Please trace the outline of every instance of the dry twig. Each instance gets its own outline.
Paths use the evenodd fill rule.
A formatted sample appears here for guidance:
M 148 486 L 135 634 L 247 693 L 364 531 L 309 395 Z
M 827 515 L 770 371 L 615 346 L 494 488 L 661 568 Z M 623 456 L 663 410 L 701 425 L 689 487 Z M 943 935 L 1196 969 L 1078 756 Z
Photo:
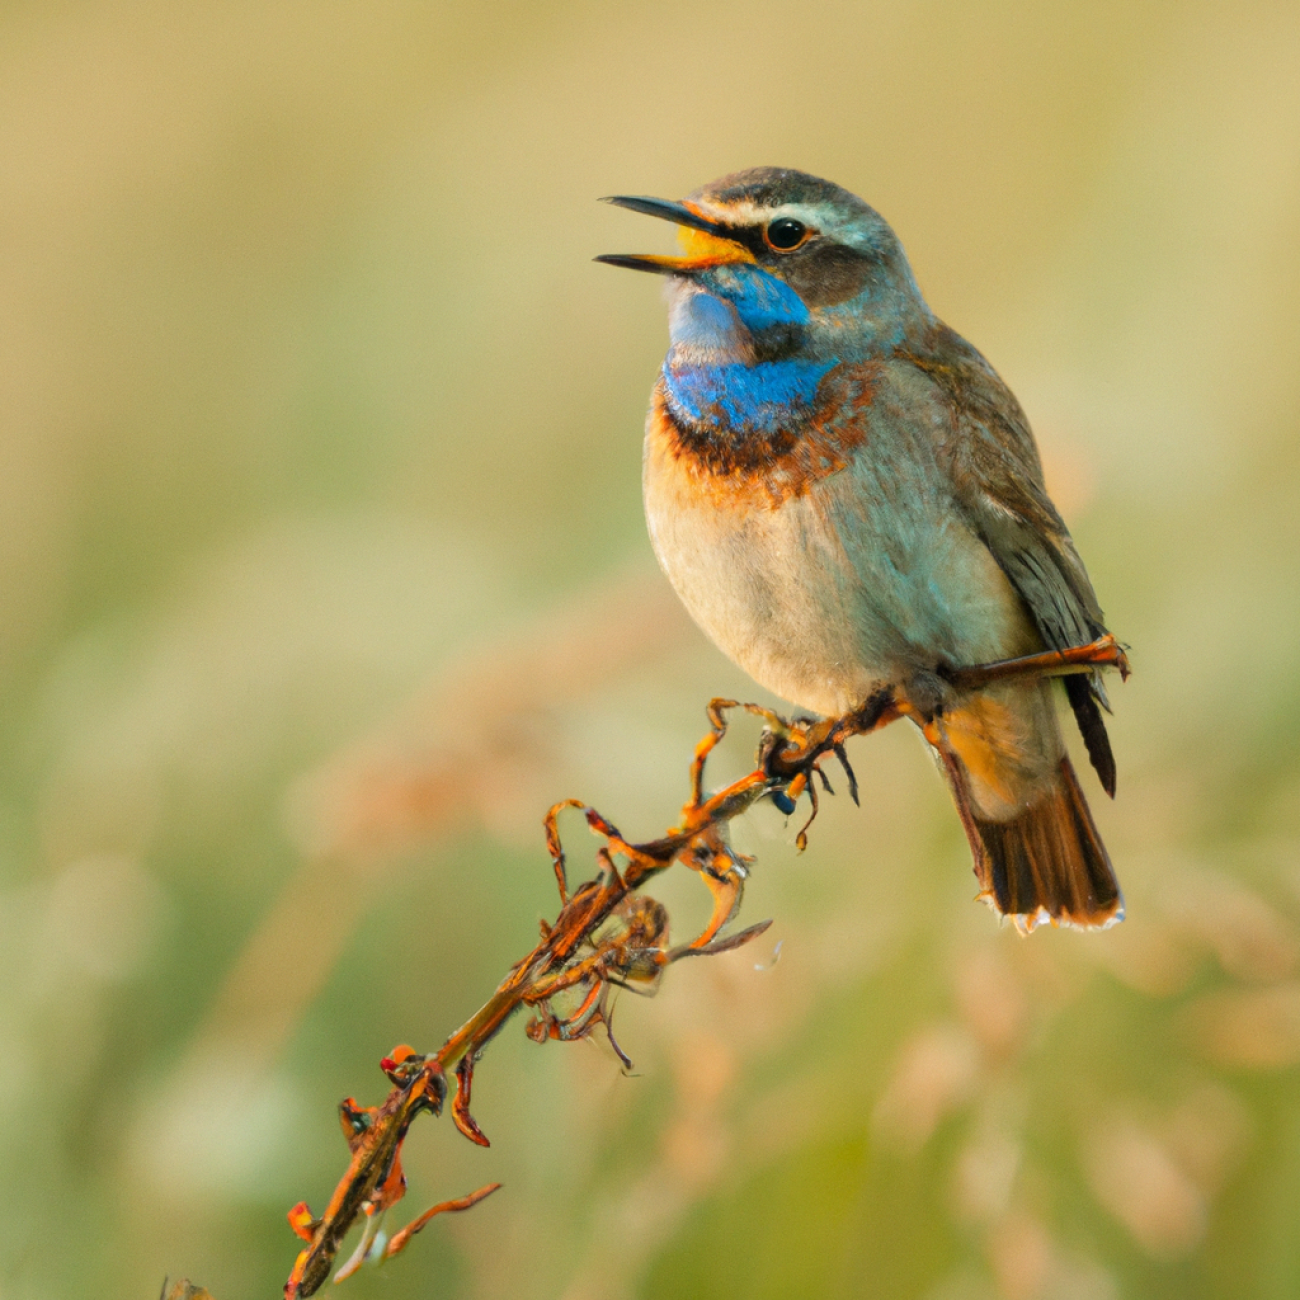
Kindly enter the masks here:
M 711 731 L 697 746 L 690 773 L 691 789 L 680 825 L 656 840 L 633 845 L 598 811 L 573 799 L 554 805 L 544 820 L 562 904 L 554 924 L 543 924 L 540 943 L 512 969 L 485 1004 L 433 1054 L 420 1054 L 404 1044 L 380 1063 L 394 1086 L 381 1107 L 362 1108 L 350 1097 L 340 1104 L 340 1118 L 353 1160 L 319 1219 L 302 1202 L 289 1213 L 290 1226 L 307 1242 L 285 1286 L 286 1300 L 313 1295 L 329 1274 L 344 1237 L 360 1216 L 366 1218 L 361 1245 L 335 1277 L 340 1281 L 367 1260 L 394 1256 L 435 1214 L 469 1208 L 499 1188 L 492 1183 L 467 1196 L 435 1205 L 386 1242 L 380 1230 L 383 1215 L 406 1193 L 400 1152 L 412 1121 L 425 1110 L 440 1115 L 448 1092 L 448 1072 L 457 1076 L 450 1115 L 466 1138 L 485 1147 L 489 1142 L 469 1112 L 473 1070 L 485 1047 L 518 1010 L 533 1012 L 525 1030 L 537 1041 L 582 1039 L 602 1025 L 625 1068 L 631 1064 L 610 1033 L 608 999 L 612 986 L 653 991 L 668 966 L 685 957 L 714 954 L 737 948 L 768 929 L 768 921 L 725 935 L 740 906 L 749 862 L 727 842 L 727 823 L 767 796 L 788 815 L 803 792 L 809 796 L 813 813 L 796 838 L 800 850 L 819 805 L 815 777 L 831 792 L 820 762 L 831 755 L 842 763 L 855 802 L 857 787 L 842 746 L 849 737 L 870 732 L 900 716 L 891 688 L 881 688 L 858 709 L 837 719 L 789 721 L 759 706 L 715 699 L 708 708 Z M 713 913 L 703 932 L 687 945 L 668 947 L 668 917 L 662 905 L 637 891 L 677 861 L 699 874 L 713 896 Z M 765 721 L 753 771 L 716 793 L 704 789 L 706 760 L 726 733 L 725 711 L 741 707 Z M 567 808 L 581 809 L 591 830 L 605 841 L 596 854 L 600 874 L 570 892 L 566 860 L 558 832 L 558 815 Z

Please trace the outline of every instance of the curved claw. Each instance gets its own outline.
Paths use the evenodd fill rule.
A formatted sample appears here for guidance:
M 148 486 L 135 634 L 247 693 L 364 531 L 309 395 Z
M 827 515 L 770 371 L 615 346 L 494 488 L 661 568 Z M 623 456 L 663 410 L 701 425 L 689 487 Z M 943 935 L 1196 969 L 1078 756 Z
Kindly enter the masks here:
M 844 770 L 848 783 L 849 795 L 855 805 L 860 807 L 859 790 L 856 776 L 849 762 L 843 743 L 836 743 L 833 747 L 833 752 Z

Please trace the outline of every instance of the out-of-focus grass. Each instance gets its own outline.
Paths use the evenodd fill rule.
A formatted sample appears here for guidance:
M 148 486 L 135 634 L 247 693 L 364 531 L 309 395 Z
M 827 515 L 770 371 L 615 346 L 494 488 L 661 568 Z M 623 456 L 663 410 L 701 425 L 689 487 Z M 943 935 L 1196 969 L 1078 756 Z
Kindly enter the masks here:
M 432 1226 L 394 1266 L 350 1282 L 355 1296 L 881 1295 L 932 1299 L 1293 1296 L 1300 1287 L 1300 683 L 1295 577 L 1300 448 L 1300 19 L 1285 4 L 667 5 L 101 4 L 12 6 L 0 21 L 0 410 L 0 1108 L 0 1297 L 153 1296 L 165 1272 L 201 1280 L 218 1299 L 275 1292 L 295 1252 L 282 1212 L 303 1195 L 319 1206 L 345 1162 L 331 1107 L 382 1093 L 376 1059 L 401 1039 L 431 1048 L 476 1005 L 555 905 L 536 822 L 552 799 L 581 794 L 638 835 L 670 822 L 710 694 L 755 694 L 676 614 L 649 561 L 638 501 L 639 427 L 664 328 L 650 285 L 589 264 L 596 252 L 652 248 L 665 233 L 591 201 L 610 191 L 679 194 L 728 169 L 774 161 L 829 175 L 872 200 L 899 229 L 934 307 L 992 357 L 1031 412 L 1056 492 L 1138 673 L 1115 697 L 1121 797 L 1097 813 L 1129 895 L 1129 921 L 1103 936 L 1005 933 L 978 907 L 947 797 L 906 735 L 858 744 L 865 809 L 832 803 L 801 858 L 777 815 L 760 811 L 737 836 L 760 857 L 745 915 L 775 915 L 782 947 L 677 969 L 656 1002 L 622 1001 L 618 1031 L 642 1073 L 629 1081 L 598 1045 L 534 1047 L 512 1026 L 480 1066 L 474 1095 L 488 1153 L 427 1122 L 410 1143 L 411 1209 L 499 1177 L 507 1189 L 468 1216 Z M 492 727 L 458 768 L 444 744 L 478 690 L 496 701 Z M 704 909 L 689 880 L 663 889 L 681 934 Z

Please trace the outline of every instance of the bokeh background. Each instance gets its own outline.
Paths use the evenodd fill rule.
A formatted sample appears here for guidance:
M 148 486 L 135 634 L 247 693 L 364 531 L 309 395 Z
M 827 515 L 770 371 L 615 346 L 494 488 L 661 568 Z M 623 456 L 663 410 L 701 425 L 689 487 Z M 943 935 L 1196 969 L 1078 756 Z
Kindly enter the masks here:
M 539 818 L 554 799 L 582 795 L 636 836 L 672 823 L 710 695 L 759 696 L 684 620 L 653 565 L 639 509 L 639 431 L 666 330 L 653 282 L 591 265 L 597 252 L 669 250 L 669 229 L 593 202 L 611 191 L 678 196 L 721 173 L 766 162 L 802 167 L 862 193 L 899 229 L 934 309 L 990 355 L 1031 413 L 1055 492 L 1137 673 L 1116 695 L 1117 803 L 1089 794 L 1127 890 L 1129 921 L 1105 935 L 1004 931 L 976 904 L 965 847 L 940 781 L 902 728 L 853 746 L 865 807 L 830 800 L 803 856 L 775 810 L 757 810 L 735 834 L 758 857 L 744 917 L 776 922 L 755 948 L 674 969 L 657 1000 L 622 998 L 616 1024 L 639 1075 L 625 1079 L 604 1043 L 535 1046 L 512 1024 L 479 1066 L 474 1099 L 490 1152 L 427 1120 L 407 1143 L 411 1195 L 395 1219 L 495 1178 L 507 1188 L 469 1215 L 436 1221 L 402 1258 L 347 1284 L 365 1297 L 880 1296 L 934 1300 L 1288 1297 L 1300 1293 L 1300 311 L 1300 13 L 1293 2 L 1160 0 L 685 4 L 46 0 L 5 6 L 0 30 L 0 1300 L 154 1297 L 165 1273 L 190 1275 L 223 1300 L 277 1294 L 297 1249 L 283 1214 L 300 1197 L 321 1208 L 347 1160 L 332 1108 L 386 1092 L 376 1061 L 401 1040 L 429 1050 L 475 1008 L 556 907 Z M 708 912 L 696 881 L 663 885 L 679 939 Z M 741 728 L 718 773 L 743 771 L 755 732 Z

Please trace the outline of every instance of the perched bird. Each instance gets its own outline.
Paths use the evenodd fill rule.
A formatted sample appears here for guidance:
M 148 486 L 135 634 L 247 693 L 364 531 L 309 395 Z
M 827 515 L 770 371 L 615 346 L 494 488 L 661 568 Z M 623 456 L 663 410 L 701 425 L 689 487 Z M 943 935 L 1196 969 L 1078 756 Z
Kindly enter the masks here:
M 1120 889 L 1066 752 L 1054 706 L 1051 677 L 1059 674 L 1101 784 L 1113 796 L 1116 770 L 1102 718 L 1101 664 L 1127 669 L 1066 527 L 1046 492 L 1037 448 L 1020 404 L 981 354 L 931 313 L 894 231 L 870 206 L 838 186 L 793 169 L 759 168 L 721 178 L 678 202 L 621 195 L 608 202 L 678 224 L 686 256 L 606 255 L 596 260 L 666 276 L 671 343 L 652 396 L 644 452 L 644 498 L 650 534 L 661 565 L 693 617 L 723 651 L 773 693 L 827 717 L 848 712 L 885 684 L 939 759 L 967 834 L 983 898 L 1027 933 L 1040 921 L 1096 928 L 1122 919 Z

